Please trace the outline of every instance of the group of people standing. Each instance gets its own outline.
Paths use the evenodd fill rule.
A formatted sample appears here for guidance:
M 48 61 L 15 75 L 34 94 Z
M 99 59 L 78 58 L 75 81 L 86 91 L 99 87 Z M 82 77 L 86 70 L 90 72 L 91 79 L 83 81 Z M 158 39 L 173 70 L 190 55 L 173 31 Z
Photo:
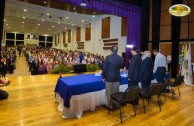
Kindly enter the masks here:
M 10 75 L 11 74 L 15 71 L 14 70 L 17 57 L 16 52 L 16 50 L 17 52 L 16 47 L 2 47 L 1 50 L 2 50 L 1 53 L 1 58 L 0 71 L 3 78 L 5 79 L 7 73 L 8 71 Z
M 144 88 L 148 88 L 150 85 L 153 78 L 154 73 L 155 74 L 157 82 L 160 83 L 164 83 L 164 76 L 166 72 L 167 65 L 166 61 L 166 57 L 162 54 L 156 49 L 152 50 L 154 56 L 155 54 L 155 59 L 154 64 L 151 57 L 151 53 L 148 51 L 144 51 L 144 52 L 140 54 L 139 50 L 135 47 L 134 46 L 131 50 L 132 57 L 129 63 L 128 72 L 128 87 L 138 86 L 139 82 L 141 82 L 141 87 Z M 110 95 L 114 93 L 119 92 L 119 88 L 121 79 L 120 74 L 120 70 L 122 63 L 122 58 L 117 54 L 118 50 L 118 47 L 113 46 L 111 49 L 111 54 L 105 58 L 102 74 L 102 79 L 105 83 L 107 100 L 107 104 L 106 108 L 110 105 L 110 109 L 114 109 L 115 106 L 118 106 L 114 104 L 110 104 Z
M 37 48 L 35 49 L 26 49 L 26 59 L 29 65 L 29 70 L 30 70 L 32 75 L 43 74 L 48 74 L 53 69 L 55 65 L 66 65 L 70 67 L 70 66 L 78 64 L 99 64 L 101 67 L 104 61 L 104 56 L 103 56 L 99 54 L 93 54 L 89 52 L 83 51 L 85 52 L 76 51 L 78 50 L 73 51 L 69 50 L 63 50 L 47 48 Z

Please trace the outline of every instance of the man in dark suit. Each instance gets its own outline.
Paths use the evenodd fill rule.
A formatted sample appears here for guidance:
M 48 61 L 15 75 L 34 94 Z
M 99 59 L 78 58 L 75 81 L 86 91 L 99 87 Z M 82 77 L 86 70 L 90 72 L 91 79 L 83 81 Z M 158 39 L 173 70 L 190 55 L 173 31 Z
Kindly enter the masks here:
M 121 79 L 120 74 L 120 69 L 122 65 L 122 58 L 117 54 L 118 50 L 118 47 L 114 46 L 111 49 L 111 55 L 107 56 L 104 62 L 103 67 L 102 75 L 102 79 L 105 83 L 106 87 L 107 105 L 108 107 L 109 105 L 111 110 L 112 109 L 113 109 L 115 105 L 117 106 L 116 104 L 112 104 L 110 105 L 110 99 L 111 101 L 110 95 L 114 93 L 119 92 L 119 88 Z
M 137 86 L 140 81 L 141 74 L 141 70 L 142 58 L 141 60 L 140 56 L 138 52 L 139 52 L 137 48 L 135 47 L 133 47 L 131 51 L 131 53 L 133 56 L 130 61 L 128 71 L 128 81 L 129 79 L 128 87 Z
M 31 75 L 38 75 L 39 62 L 37 58 L 37 56 L 35 56 L 34 60 L 32 62 L 32 66 Z
M 151 53 L 148 51 L 144 51 L 142 59 L 143 61 L 142 60 L 141 73 L 141 84 L 142 88 L 148 88 L 151 83 L 151 82 L 153 75 L 153 62 L 151 58 Z

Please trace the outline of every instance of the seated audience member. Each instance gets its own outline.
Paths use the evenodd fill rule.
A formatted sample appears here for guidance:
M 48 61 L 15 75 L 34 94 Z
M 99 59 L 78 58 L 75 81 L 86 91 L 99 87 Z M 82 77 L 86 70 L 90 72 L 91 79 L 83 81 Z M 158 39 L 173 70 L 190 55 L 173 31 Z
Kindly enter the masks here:
M 0 89 L 0 100 L 7 99 L 9 95 L 6 91 Z M 0 87 L 3 87 L 9 85 L 11 81 L 5 81 L 0 78 Z
M 82 64 L 87 64 L 86 59 L 84 58 L 81 63 Z

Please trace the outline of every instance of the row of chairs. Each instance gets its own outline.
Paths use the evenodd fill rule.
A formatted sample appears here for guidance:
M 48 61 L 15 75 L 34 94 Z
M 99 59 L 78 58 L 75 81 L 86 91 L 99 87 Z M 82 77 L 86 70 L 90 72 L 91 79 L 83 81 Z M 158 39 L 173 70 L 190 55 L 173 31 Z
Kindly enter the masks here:
M 150 88 L 144 89 L 140 89 L 140 87 L 139 86 L 131 87 L 126 89 L 125 92 L 120 92 L 112 94 L 111 95 L 111 101 L 110 106 L 113 102 L 117 102 L 119 104 L 120 116 L 121 124 L 122 122 L 122 110 L 120 109 L 124 108 L 122 107 L 127 105 L 125 104 L 132 104 L 133 106 L 134 112 L 136 117 L 136 104 L 138 98 L 139 100 L 139 96 L 141 96 L 143 100 L 143 104 L 144 113 L 146 112 L 145 109 L 145 102 L 144 100 L 147 99 L 149 105 L 149 102 L 152 96 L 157 96 L 158 101 L 158 105 L 161 112 L 161 94 L 164 94 L 166 101 L 166 93 L 171 93 L 174 100 L 175 90 L 174 91 L 173 87 L 178 87 L 178 92 L 180 97 L 180 94 L 179 85 L 181 85 L 184 79 L 182 75 L 181 77 L 180 75 L 176 77 L 174 82 L 170 82 L 170 79 L 166 79 L 164 84 L 158 84 L 160 83 L 152 84 L 148 87 Z M 109 113 L 110 109 L 109 111 L 108 109 L 108 115 Z

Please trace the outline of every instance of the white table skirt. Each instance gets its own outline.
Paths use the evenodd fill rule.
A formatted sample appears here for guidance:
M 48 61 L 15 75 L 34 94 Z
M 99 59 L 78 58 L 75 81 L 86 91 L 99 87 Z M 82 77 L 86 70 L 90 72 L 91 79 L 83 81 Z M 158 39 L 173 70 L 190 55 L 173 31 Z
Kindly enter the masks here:
M 105 89 L 102 90 L 94 92 L 87 93 L 79 95 L 73 95 L 70 100 L 70 108 L 68 108 L 64 107 L 63 97 L 62 99 L 59 94 L 60 93 L 56 93 L 55 103 L 56 102 L 60 103 L 59 104 L 58 109 L 60 111 L 62 111 L 62 118 L 70 118 L 74 117 L 81 118 L 83 114 L 83 112 L 88 110 L 93 111 L 95 111 L 95 108 L 98 106 L 103 105 L 107 103 L 105 92 Z M 120 85 L 120 86 L 119 90 L 123 92 L 128 88 L 128 84 L 123 84 L 125 85 Z M 156 79 L 155 79 L 150 83 L 157 83 Z M 141 83 L 139 83 L 140 88 L 141 87 Z
M 63 97 L 62 99 L 59 94 L 60 93 L 56 93 L 55 103 L 56 102 L 60 103 L 59 104 L 58 109 L 60 111 L 62 111 L 62 118 L 70 118 L 74 117 L 81 118 L 84 112 L 85 111 L 89 110 L 91 111 L 95 111 L 95 108 L 98 106 L 106 104 L 106 100 L 105 89 L 102 89 L 104 90 L 93 92 L 87 93 L 79 95 L 73 95 L 70 100 L 70 108 L 68 108 L 64 107 Z M 128 85 L 129 84 L 125 84 L 120 86 L 120 91 L 125 91 L 127 89 Z

